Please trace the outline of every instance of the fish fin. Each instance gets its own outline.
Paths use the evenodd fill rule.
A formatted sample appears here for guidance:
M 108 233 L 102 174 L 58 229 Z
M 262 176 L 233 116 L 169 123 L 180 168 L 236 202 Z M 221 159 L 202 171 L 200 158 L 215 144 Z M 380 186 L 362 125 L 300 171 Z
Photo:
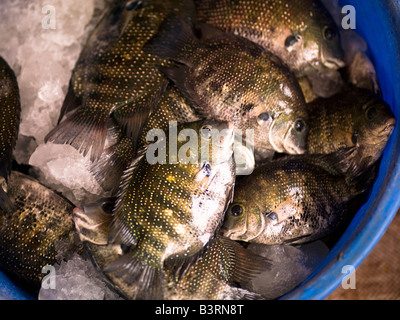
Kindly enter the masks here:
M 350 147 L 348 148 L 343 148 L 338 151 L 334 153 L 323 156 L 327 162 L 341 174 L 345 175 L 347 177 L 352 179 L 362 174 L 365 169 L 358 162 L 356 157 L 356 153 L 357 149 L 354 147 Z
M 359 174 L 355 176 L 346 176 L 347 182 L 351 184 L 354 188 L 354 194 L 358 195 L 368 190 L 372 185 L 375 181 L 378 174 L 379 168 L 379 162 L 378 164 L 377 162 L 372 165 Z
M 241 288 L 234 288 L 234 295 L 233 300 L 265 300 L 265 298 L 261 295 L 257 293 L 249 291 L 245 289 Z
M 121 177 L 119 188 L 119 192 L 117 196 L 118 198 L 116 206 L 116 210 L 117 212 L 120 208 L 120 199 L 123 197 L 130 182 L 133 174 L 141 160 L 145 157 L 147 151 L 149 146 L 149 144 L 147 144 L 138 149 L 132 161 L 124 171 Z
M 145 105 L 141 106 L 137 106 L 128 112 L 127 113 L 123 113 L 117 109 L 113 114 L 113 116 L 116 121 L 125 132 L 127 136 L 133 139 L 133 144 L 136 148 L 136 145 L 145 123 L 149 116 L 158 105 L 164 94 L 169 82 L 167 79 L 161 85 L 160 89 L 156 93 Z
M 231 283 L 236 283 L 241 284 L 249 280 L 258 274 L 264 271 L 271 269 L 271 264 L 270 260 L 264 257 L 257 255 L 249 250 L 245 248 L 239 243 L 222 236 L 218 236 L 217 240 L 221 242 L 225 249 L 229 251 L 230 257 L 230 264 L 234 266 L 232 268 L 233 272 L 230 278 L 225 280 Z
M 63 104 L 61 108 L 59 117 L 56 125 L 60 124 L 61 121 L 66 114 L 73 110 L 82 105 L 82 99 L 76 95 L 73 88 L 72 83 L 70 83 L 69 86 L 68 91 L 63 102 Z
M 156 263 L 152 263 L 152 259 L 143 254 L 143 251 L 138 248 L 134 248 L 124 254 L 116 260 L 107 265 L 103 268 L 103 272 L 108 275 L 112 275 L 121 280 L 130 292 L 124 292 L 130 299 L 147 300 L 159 300 L 163 299 L 164 283 L 164 274 L 160 263 L 159 267 Z
M 208 243 L 205 246 L 195 253 L 189 256 L 184 256 L 182 255 L 178 257 L 170 257 L 164 262 L 168 265 L 168 269 L 174 277 L 175 281 L 178 282 L 182 279 L 192 266 L 198 262 L 201 259 L 205 252 L 209 247 L 213 240 L 214 239 L 210 239 Z
M 11 149 L 8 155 L 7 153 L 3 159 L 0 159 L 0 176 L 2 176 L 7 182 L 8 180 L 8 178 L 11 172 L 11 167 L 12 169 L 11 163 L 12 159 L 11 161 L 12 154 Z
M 103 115 L 95 116 L 94 114 L 89 115 L 82 108 L 78 108 L 69 118 L 66 119 L 49 132 L 45 138 L 45 143 L 50 142 L 58 144 L 69 144 L 80 152 L 85 156 L 90 152 L 90 160 L 93 161 L 99 159 L 103 151 L 107 133 L 107 125 L 108 115 Z
M 5 191 L 4 191 L 2 187 L 0 185 L 0 207 L 6 215 L 11 216 L 12 214 L 16 209 L 16 208 Z
M 116 196 L 117 200 L 114 209 L 114 216 L 117 217 L 122 207 L 122 200 L 126 193 L 133 174 L 135 171 L 138 165 L 145 155 L 148 149 L 148 145 L 145 145 L 137 151 L 136 156 L 129 165 L 123 173 L 121 177 L 117 195 Z M 110 229 L 108 243 L 121 243 L 129 246 L 136 245 L 137 243 L 136 239 L 133 237 L 131 232 L 129 232 L 128 228 L 117 219 L 114 219 Z
M 160 71 L 166 75 L 175 85 L 184 98 L 193 109 L 200 117 L 205 118 L 210 116 L 206 109 L 202 107 L 201 100 L 196 91 L 187 86 L 186 87 L 187 81 L 188 73 L 188 67 L 181 64 L 177 64 L 169 67 L 159 67 Z
M 226 32 L 207 23 L 201 22 L 197 22 L 194 29 L 194 32 L 197 37 L 201 41 L 210 41 L 224 37 L 225 38 L 231 36 L 231 34 Z
M 93 174 L 96 180 L 105 191 L 111 191 L 113 195 L 119 184 L 124 171 L 128 166 L 134 157 L 134 144 L 133 140 L 123 135 L 117 143 L 104 150 L 99 160 L 90 164 L 89 172 Z
M 145 44 L 143 51 L 149 54 L 151 54 L 163 59 L 175 61 L 188 65 L 190 65 L 187 56 L 197 47 L 199 42 L 190 26 L 179 16 L 172 15 L 167 18 L 160 26 L 159 30 L 154 37 Z
M 115 200 L 114 198 L 103 198 L 93 203 L 83 206 L 83 208 L 77 206 L 73 211 L 73 219 L 79 236 L 81 240 L 98 245 L 107 245 L 108 241 L 108 236 L 112 220 L 112 210 L 114 206 Z

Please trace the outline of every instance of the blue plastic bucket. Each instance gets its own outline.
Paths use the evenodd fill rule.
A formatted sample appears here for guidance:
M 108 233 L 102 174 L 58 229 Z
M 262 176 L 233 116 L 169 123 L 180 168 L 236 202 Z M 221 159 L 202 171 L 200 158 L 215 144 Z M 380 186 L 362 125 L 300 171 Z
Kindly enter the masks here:
M 347 273 L 342 273 L 343 267 L 349 265 L 355 268 L 363 261 L 380 239 L 394 217 L 400 205 L 400 137 L 399 126 L 397 125 L 384 152 L 377 180 L 373 188 L 368 202 L 363 205 L 357 213 L 345 232 L 317 270 L 299 286 L 282 298 L 289 299 L 323 299 L 341 284 Z M 357 31 L 367 42 L 369 49 L 368 53 L 376 68 L 377 74 L 382 88 L 384 100 L 390 105 L 398 121 L 400 110 L 400 0 L 345 0 L 340 2 L 340 6 L 353 5 L 356 9 Z
M 368 202 L 363 205 L 357 213 L 345 232 L 319 267 L 311 276 L 295 289 L 282 298 L 286 299 L 323 299 L 339 286 L 346 274 L 342 273 L 343 267 L 347 265 L 357 268 L 380 239 L 395 215 L 400 205 L 400 133 L 397 126 L 384 152 L 377 180 L 373 188 Z M 353 5 L 356 9 L 357 27 L 356 31 L 367 41 L 369 48 L 369 54 L 376 68 L 385 101 L 389 103 L 398 121 L 400 109 L 400 2 L 395 0 L 348 0 L 339 2 L 342 6 Z M 6 276 L 0 272 L 0 299 L 12 299 L 17 300 L 36 299 L 17 286 Z

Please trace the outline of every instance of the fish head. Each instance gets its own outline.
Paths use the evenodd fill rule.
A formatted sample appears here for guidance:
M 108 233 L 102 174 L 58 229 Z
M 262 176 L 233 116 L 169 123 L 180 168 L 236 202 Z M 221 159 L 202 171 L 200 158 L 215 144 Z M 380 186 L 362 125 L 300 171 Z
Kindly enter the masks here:
M 297 154 L 303 154 L 305 151 L 306 139 L 308 132 L 308 114 L 305 99 L 298 82 L 292 73 L 284 70 L 281 74 L 276 76 L 276 80 L 271 87 L 263 89 L 264 95 L 261 95 L 260 103 L 252 110 L 254 117 L 249 120 L 254 122 L 246 126 L 250 128 L 255 128 L 254 137 L 255 138 L 254 147 L 256 148 L 273 150 L 280 153 Z
M 250 241 L 255 238 L 256 238 L 264 231 L 265 227 L 265 219 L 260 210 L 257 206 L 253 207 L 246 205 L 246 202 L 233 202 L 229 207 L 227 211 L 225 216 L 225 220 L 223 225 L 222 230 L 224 236 L 233 240 L 244 241 Z
M 369 158 L 371 162 L 375 162 L 379 158 L 389 139 L 396 125 L 396 120 L 388 104 L 371 93 L 372 98 L 362 105 L 360 112 L 357 113 L 357 117 L 354 122 L 355 124 L 351 140 L 361 150 L 363 158 L 367 159 Z
M 86 241 L 98 245 L 106 245 L 108 242 L 108 233 L 114 206 L 114 200 L 110 198 L 102 198 L 95 202 L 79 207 L 75 207 L 73 210 L 73 219 L 80 238 L 82 241 Z
M 333 19 L 325 8 L 317 5 L 313 5 L 309 13 L 310 21 L 297 31 L 294 36 L 301 45 L 297 47 L 300 52 L 299 56 L 302 56 L 306 63 L 313 69 L 322 70 L 325 68 L 332 69 L 338 69 L 345 66 L 344 57 L 344 53 L 341 44 L 340 33 Z
M 268 138 L 269 143 L 273 150 L 280 153 L 295 154 L 304 154 L 306 149 L 306 140 L 309 129 L 307 121 L 307 114 L 300 115 L 294 112 L 287 113 L 282 113 L 271 116 L 269 127 L 265 128 L 260 127 L 267 140 Z M 264 125 L 261 122 L 260 126 Z

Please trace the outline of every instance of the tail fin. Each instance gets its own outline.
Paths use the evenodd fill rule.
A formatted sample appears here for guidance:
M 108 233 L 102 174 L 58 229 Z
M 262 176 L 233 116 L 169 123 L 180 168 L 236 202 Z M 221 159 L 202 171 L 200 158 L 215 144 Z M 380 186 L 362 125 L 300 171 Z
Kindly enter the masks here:
M 59 124 L 65 115 L 69 112 L 75 109 L 81 105 L 82 103 L 82 99 L 76 96 L 75 92 L 74 92 L 72 83 L 70 82 L 67 94 L 66 94 L 60 113 L 57 123 L 58 124 Z
M 143 48 L 144 52 L 157 56 L 161 58 L 178 62 L 185 64 L 189 63 L 186 57 L 198 46 L 198 42 L 191 27 L 181 18 L 178 16 L 170 16 L 161 25 L 158 32 Z
M 108 115 L 87 112 L 84 108 L 79 108 L 68 118 L 55 127 L 45 138 L 45 142 L 52 142 L 58 144 L 69 144 L 81 152 L 82 152 L 85 157 L 90 151 L 90 158 L 92 162 L 99 159 L 103 151 L 107 132 L 107 125 Z
M 116 277 L 123 286 L 122 290 L 127 297 L 131 299 L 146 300 L 161 300 L 164 296 L 164 276 L 161 264 L 152 263 L 152 259 L 143 254 L 143 250 L 135 248 L 105 267 L 103 271 L 110 276 Z

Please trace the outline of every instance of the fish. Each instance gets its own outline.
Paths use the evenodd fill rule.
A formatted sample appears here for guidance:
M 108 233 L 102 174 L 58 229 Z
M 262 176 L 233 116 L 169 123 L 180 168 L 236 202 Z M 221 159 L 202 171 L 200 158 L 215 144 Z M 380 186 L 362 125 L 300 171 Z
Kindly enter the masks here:
M 104 149 L 107 133 L 107 123 L 111 116 L 131 138 L 136 139 L 145 120 L 159 101 L 168 82 L 165 76 L 158 70 L 158 66 L 167 66 L 169 62 L 143 51 L 144 44 L 157 32 L 160 25 L 167 16 L 172 13 L 179 15 L 189 24 L 194 23 L 194 4 L 187 0 L 138 0 L 136 1 L 118 1 L 103 18 L 93 32 L 81 54 L 72 73 L 69 88 L 60 112 L 59 123 L 45 136 L 45 142 L 51 142 L 59 144 L 70 144 L 85 156 L 89 154 L 92 162 L 99 159 Z
M 336 70 L 345 66 L 343 50 L 341 46 L 339 30 L 332 17 L 322 3 L 317 0 L 302 0 L 298 1 L 284 0 L 280 1 L 270 0 L 195 0 L 196 9 L 198 22 L 206 23 L 225 31 L 244 37 L 260 45 L 278 56 L 299 77 L 318 71 L 319 72 L 329 69 Z
M 166 290 L 166 299 L 171 300 L 263 300 L 263 298 L 259 293 L 252 292 L 241 286 L 245 281 L 249 281 L 257 275 L 271 268 L 270 260 L 257 255 L 246 249 L 240 244 L 234 241 L 228 239 L 218 234 L 217 236 L 198 262 L 190 268 L 186 275 L 181 279 L 175 279 L 172 273 L 167 271 L 169 281 Z
M 268 149 L 283 153 L 296 154 L 301 154 L 305 152 L 305 139 L 308 129 L 307 119 L 308 115 L 305 109 L 305 101 L 299 85 L 294 75 L 282 62 L 279 58 L 248 40 L 208 27 L 203 27 L 195 31 L 179 17 L 173 16 L 163 22 L 159 32 L 147 43 L 144 49 L 147 52 L 168 60 L 174 61 L 175 65 L 160 68 L 176 86 L 196 111 L 209 119 L 220 121 L 232 121 L 236 130 L 241 132 L 245 141 L 257 148 Z M 196 37 L 194 31 L 209 35 L 201 41 Z M 249 139 L 248 130 L 254 130 L 253 139 Z
M 0 268 L 15 277 L 36 289 L 40 288 L 43 277 L 48 273 L 43 271 L 44 266 L 52 266 L 71 252 L 81 252 L 83 249 L 75 232 L 75 228 L 72 216 L 74 205 L 64 198 L 40 183 L 36 179 L 14 170 L 10 174 L 7 193 L 16 209 L 11 216 L 0 209 Z
M 0 176 L 4 178 L 7 182 L 12 166 L 12 156 L 18 136 L 21 113 L 21 106 L 18 82 L 14 72 L 5 60 L 0 55 Z M 0 208 L 10 214 L 15 209 L 6 193 L 0 187 Z
M 261 300 L 261 296 L 244 288 L 238 287 L 238 284 L 248 281 L 253 277 L 271 267 L 269 259 L 258 256 L 245 249 L 242 245 L 217 234 L 199 261 L 194 264 L 181 279 L 175 276 L 173 265 L 166 265 L 164 273 L 166 280 L 164 291 L 164 300 L 175 300 L 224 299 L 243 300 L 241 299 Z M 87 253 L 92 257 L 92 261 L 97 269 L 101 272 L 110 260 L 116 260 L 122 253 L 121 246 L 108 244 L 108 238 L 111 228 L 112 216 L 116 198 L 102 198 L 95 202 L 74 209 L 74 219 L 82 241 Z M 127 299 L 135 299 L 133 287 L 114 275 L 109 273 L 109 284 Z M 96 225 L 96 228 L 86 228 L 90 225 Z
M 357 166 L 360 173 L 367 169 L 379 159 L 387 143 L 391 136 L 396 124 L 396 120 L 388 104 L 373 92 L 368 89 L 358 88 L 354 86 L 349 86 L 346 90 L 326 99 L 320 98 L 308 104 L 310 119 L 310 129 L 307 138 L 307 152 L 310 154 L 328 154 L 336 152 L 343 148 L 349 148 L 354 147 L 355 151 L 351 153 L 352 161 L 347 162 Z
M 271 245 L 280 244 L 296 244 L 308 242 L 320 239 L 332 234 L 348 223 L 357 209 L 356 204 L 360 203 L 365 191 L 370 188 L 377 174 L 377 165 L 360 174 L 355 166 L 345 164 L 351 161 L 349 155 L 353 151 L 350 147 L 328 155 L 309 155 L 287 156 L 269 162 L 255 169 L 252 175 L 244 177 L 236 183 L 234 199 L 227 211 L 224 223 L 221 231 L 224 236 L 232 240 Z M 348 168 L 346 172 L 342 171 L 341 166 Z
M 109 279 L 118 279 L 117 284 L 122 282 L 122 287 L 130 287 L 129 297 L 133 299 L 163 299 L 163 289 L 165 285 L 164 273 L 164 262 L 170 261 L 179 275 L 184 274 L 189 266 L 196 262 L 215 235 L 221 224 L 226 209 L 232 198 L 235 176 L 233 156 L 233 128 L 230 123 L 204 120 L 190 123 L 185 123 L 177 127 L 178 139 L 176 148 L 178 154 L 174 153 L 170 146 L 170 141 L 176 141 L 177 137 L 158 136 L 155 143 L 149 144 L 137 153 L 137 157 L 125 171 L 122 177 L 111 222 L 105 218 L 96 216 L 90 217 L 78 210 L 74 211 L 75 225 L 82 239 L 99 245 L 120 247 L 121 254 L 115 260 L 109 261 L 102 271 Z M 105 225 L 111 224 L 107 237 L 97 237 L 96 228 L 102 228 L 103 220 Z M 188 141 L 184 140 L 186 136 L 195 135 Z M 186 148 L 191 140 L 192 148 Z

